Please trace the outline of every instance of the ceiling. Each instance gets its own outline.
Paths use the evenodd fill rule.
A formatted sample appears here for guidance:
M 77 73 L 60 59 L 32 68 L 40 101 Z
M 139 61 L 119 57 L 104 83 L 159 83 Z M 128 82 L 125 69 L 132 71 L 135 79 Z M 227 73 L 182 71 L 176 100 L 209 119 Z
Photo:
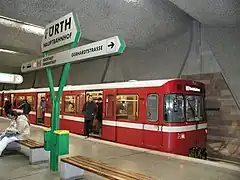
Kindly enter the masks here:
M 44 26 L 50 22 L 72 11 L 76 12 L 79 18 L 82 34 L 82 38 L 95 41 L 116 35 L 120 35 L 124 37 L 128 46 L 136 48 L 147 48 L 156 42 L 162 41 L 187 31 L 193 19 L 196 19 L 202 23 L 213 26 L 234 27 L 237 23 L 237 0 L 146 0 L 79 0 L 46 0 L 42 1 L 36 0 L 0 0 L 0 15 L 5 17 L 0 18 L 0 49 L 4 49 L 19 52 L 17 53 L 0 52 L 0 71 L 6 70 L 5 66 L 14 67 L 19 67 L 21 63 L 41 56 L 40 44 Z M 34 27 L 20 21 L 28 22 L 37 26 L 39 33 L 24 30 L 25 26 Z M 19 20 L 17 29 L 10 22 L 17 20 L 8 20 L 8 23 L 1 22 L 1 18 L 6 20 L 6 17 Z
M 213 26 L 230 27 L 236 27 L 237 23 L 237 10 L 240 6 L 240 0 L 168 0 L 173 3 L 178 7 L 187 13 L 191 16 L 199 21 L 204 24 Z

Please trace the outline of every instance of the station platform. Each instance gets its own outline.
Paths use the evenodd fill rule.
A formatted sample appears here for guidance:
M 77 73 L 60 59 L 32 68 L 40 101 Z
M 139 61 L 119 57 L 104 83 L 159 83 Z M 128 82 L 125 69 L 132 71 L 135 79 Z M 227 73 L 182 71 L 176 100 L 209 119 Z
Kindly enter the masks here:
M 114 166 L 123 169 L 144 174 L 160 180 L 172 180 L 176 179 L 183 180 L 193 180 L 197 179 L 202 180 L 239 180 L 240 176 L 240 167 L 235 165 L 225 163 L 200 160 L 182 156 L 174 155 L 148 150 L 114 143 L 90 138 L 86 139 L 82 136 L 71 134 L 70 137 L 70 152 L 69 156 L 79 155 L 91 158 L 95 160 L 99 160 L 111 166 Z M 0 179 L 3 180 L 15 179 L 22 180 L 38 179 L 45 180 L 54 180 L 60 178 L 59 173 L 53 173 L 49 171 L 47 163 L 36 165 L 29 165 L 27 158 L 20 154 L 12 155 L 0 157 Z M 43 142 L 44 138 L 43 134 L 44 128 L 39 126 L 31 125 L 31 139 L 41 142 Z M 91 173 L 86 172 L 84 179 L 98 180 L 105 179 Z M 8 127 L 9 121 L 3 118 L 0 118 L 0 130 Z

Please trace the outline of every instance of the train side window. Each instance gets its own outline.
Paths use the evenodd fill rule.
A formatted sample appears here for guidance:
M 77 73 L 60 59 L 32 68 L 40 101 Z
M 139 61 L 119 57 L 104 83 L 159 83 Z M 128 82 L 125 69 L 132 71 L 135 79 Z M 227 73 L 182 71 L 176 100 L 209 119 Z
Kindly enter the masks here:
M 93 99 L 94 102 L 96 103 L 98 99 L 99 98 L 103 98 L 103 91 L 101 90 L 95 90 L 93 91 L 87 91 L 86 94 L 86 101 L 89 95 L 91 95 Z
M 106 95 L 105 108 L 106 106 L 105 116 L 109 118 L 113 118 L 114 116 L 114 95 Z
M 138 95 L 117 95 L 117 119 L 130 120 L 137 120 L 138 118 Z
M 52 111 L 52 102 L 51 95 L 47 95 L 46 98 L 46 112 L 51 113 Z M 60 98 L 60 113 L 62 109 L 62 98 Z
M 76 100 L 74 95 L 67 95 L 66 97 L 65 95 L 64 102 L 64 111 L 65 113 L 69 113 L 73 114 L 71 113 L 76 113 L 76 108 L 75 103 L 76 105 Z
M 164 118 L 166 122 L 171 123 L 180 122 L 184 122 L 185 120 L 184 106 L 185 107 L 184 103 L 184 99 L 183 95 L 177 94 L 166 94 L 164 98 Z
M 34 96 L 27 96 L 27 100 L 31 107 L 31 111 L 35 111 L 35 105 L 34 100 Z
M 78 114 L 82 114 L 82 110 L 85 103 L 85 93 L 81 93 L 80 95 L 77 95 L 76 108 L 77 115 Z
M 147 100 L 148 98 L 147 105 L 147 115 L 148 121 L 154 122 L 152 121 L 158 121 L 158 109 L 159 103 L 158 99 L 159 99 L 157 94 L 149 94 Z
M 17 101 L 17 105 L 18 107 L 24 103 L 25 97 L 26 96 L 18 96 Z

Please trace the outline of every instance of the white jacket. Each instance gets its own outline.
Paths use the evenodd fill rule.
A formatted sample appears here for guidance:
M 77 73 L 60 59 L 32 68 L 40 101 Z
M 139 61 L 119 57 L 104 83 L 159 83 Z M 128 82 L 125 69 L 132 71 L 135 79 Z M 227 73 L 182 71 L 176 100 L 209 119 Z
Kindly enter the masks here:
M 16 125 L 17 125 L 15 120 L 13 120 L 11 119 L 9 127 L 4 130 L 7 131 L 13 131 L 11 130 L 15 131 L 16 129 Z
M 22 115 L 18 116 L 18 117 L 16 121 L 16 128 L 18 132 L 20 135 L 18 137 L 19 140 L 25 140 L 29 139 L 30 135 L 30 125 L 29 125 L 27 117 L 25 115 Z

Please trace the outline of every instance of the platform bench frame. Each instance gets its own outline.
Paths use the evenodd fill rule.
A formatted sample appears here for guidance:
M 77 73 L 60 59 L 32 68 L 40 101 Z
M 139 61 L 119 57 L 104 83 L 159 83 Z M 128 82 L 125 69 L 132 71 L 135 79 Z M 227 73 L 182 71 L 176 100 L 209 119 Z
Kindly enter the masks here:
M 21 147 L 20 150 L 20 152 L 30 158 L 29 159 L 30 164 L 34 164 L 47 161 L 49 160 L 49 152 L 46 151 L 45 152 L 43 143 L 40 143 L 34 140 L 28 139 L 29 140 L 25 140 L 17 141 L 17 143 L 19 143 Z
M 123 170 L 113 167 L 110 166 L 100 161 L 96 161 L 82 156 L 73 156 L 75 157 L 70 157 L 61 159 L 60 168 L 60 172 L 61 180 L 71 180 L 80 179 L 84 177 L 84 170 L 85 170 L 111 180 L 155 180 L 151 177 L 149 177 L 142 174 Z

